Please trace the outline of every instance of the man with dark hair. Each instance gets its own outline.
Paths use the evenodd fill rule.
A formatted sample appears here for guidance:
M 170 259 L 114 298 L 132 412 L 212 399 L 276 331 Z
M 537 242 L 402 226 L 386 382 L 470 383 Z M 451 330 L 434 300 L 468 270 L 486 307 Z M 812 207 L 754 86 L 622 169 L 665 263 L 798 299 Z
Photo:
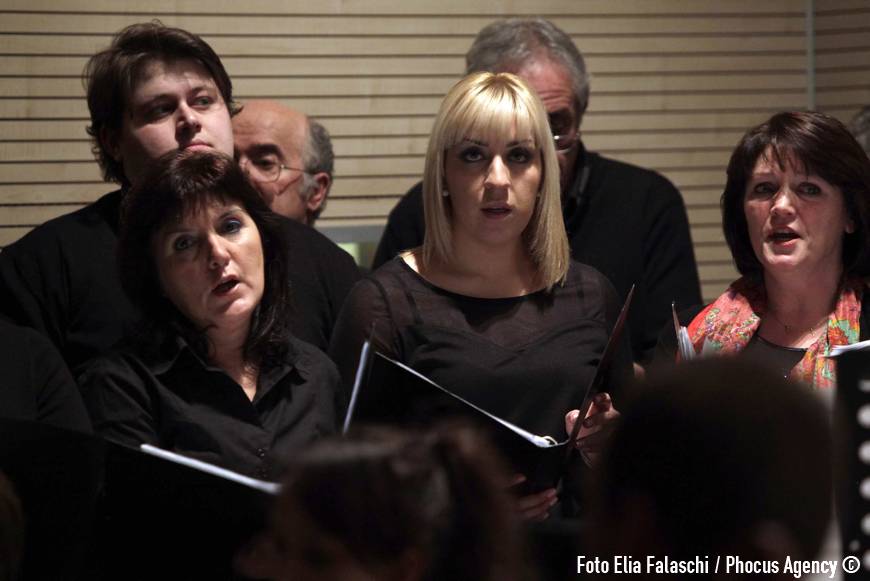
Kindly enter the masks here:
M 589 100 L 589 81 L 583 57 L 567 34 L 547 20 L 516 18 L 492 23 L 481 30 L 466 56 L 466 73 L 481 71 L 510 72 L 518 75 L 537 92 L 548 112 L 560 166 L 563 213 L 574 259 L 595 267 L 609 278 L 624 299 L 633 283 L 637 288 L 629 320 L 635 362 L 647 363 L 651 357 L 659 333 L 668 319 L 671 301 L 686 306 L 701 303 L 700 288 L 685 208 L 680 194 L 668 180 L 655 172 L 606 158 L 586 150 L 580 138 L 580 125 Z M 372 266 L 376 268 L 403 250 L 422 244 L 424 231 L 421 183 L 408 192 L 391 212 Z
M 240 164 L 272 210 L 286 217 L 312 226 L 325 207 L 332 180 L 334 155 L 329 134 L 321 124 L 300 112 L 274 101 L 256 100 L 246 103 L 242 111 L 233 118 L 233 126 L 236 156 Z
M 94 139 L 94 149 L 106 180 L 120 183 L 121 189 L 105 195 L 84 208 L 45 223 L 0 253 L 0 313 L 20 324 L 40 331 L 54 343 L 71 369 L 114 346 L 140 317 L 123 291 L 115 261 L 119 213 L 125 190 L 141 176 L 149 163 L 168 151 L 187 149 L 212 149 L 232 156 L 233 150 L 231 116 L 235 109 L 231 82 L 219 58 L 203 39 L 186 31 L 153 22 L 128 26 L 115 37 L 109 47 L 91 57 L 85 70 L 91 124 L 87 130 Z M 328 344 L 333 322 L 346 294 L 360 274 L 347 268 L 338 274 L 320 265 L 320 256 L 331 256 L 333 262 L 353 263 L 353 259 L 321 234 L 287 220 L 287 233 L 293 248 L 289 267 L 296 305 L 292 329 L 297 336 L 324 349 Z

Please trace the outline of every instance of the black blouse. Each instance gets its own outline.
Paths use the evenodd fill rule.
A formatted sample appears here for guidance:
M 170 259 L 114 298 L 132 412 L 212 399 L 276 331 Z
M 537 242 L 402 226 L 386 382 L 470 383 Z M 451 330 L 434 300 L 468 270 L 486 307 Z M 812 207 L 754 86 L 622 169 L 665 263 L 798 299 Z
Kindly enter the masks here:
M 572 261 L 565 285 L 523 296 L 498 299 L 475 298 L 450 292 L 425 281 L 398 256 L 355 286 L 341 311 L 329 352 L 341 372 L 346 397 L 351 388 L 362 344 L 374 327 L 374 348 L 402 362 L 473 403 L 532 432 L 561 440 L 565 437 L 564 414 L 580 405 L 620 309 L 613 286 L 595 269 Z M 616 358 L 607 388 L 612 390 L 625 382 L 631 373 L 631 359 L 627 336 Z
M 159 354 L 148 357 L 129 351 L 99 358 L 89 363 L 79 377 L 79 383 L 96 431 L 114 442 L 134 447 L 148 443 L 262 479 L 276 479 L 289 455 L 318 438 L 335 432 L 335 401 L 339 380 L 335 367 L 321 351 L 307 343 L 293 337 L 286 360 L 280 365 L 260 372 L 256 396 L 251 402 L 239 385 L 222 370 L 206 363 L 179 337 L 164 342 Z

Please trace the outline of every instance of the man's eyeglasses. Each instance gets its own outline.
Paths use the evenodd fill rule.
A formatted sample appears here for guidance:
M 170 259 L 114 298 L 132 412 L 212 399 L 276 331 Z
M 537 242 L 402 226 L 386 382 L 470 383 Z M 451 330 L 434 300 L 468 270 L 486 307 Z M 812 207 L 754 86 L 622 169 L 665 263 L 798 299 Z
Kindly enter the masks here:
M 578 143 L 578 137 L 577 132 L 571 132 L 573 133 L 558 135 L 553 135 L 553 138 L 556 151 L 563 152 L 570 150 Z
M 271 160 L 262 160 L 254 161 L 247 159 L 240 164 L 243 171 L 252 179 L 259 182 L 268 183 L 274 182 L 278 180 L 283 170 L 297 171 L 303 174 L 311 173 L 303 169 L 284 165 Z

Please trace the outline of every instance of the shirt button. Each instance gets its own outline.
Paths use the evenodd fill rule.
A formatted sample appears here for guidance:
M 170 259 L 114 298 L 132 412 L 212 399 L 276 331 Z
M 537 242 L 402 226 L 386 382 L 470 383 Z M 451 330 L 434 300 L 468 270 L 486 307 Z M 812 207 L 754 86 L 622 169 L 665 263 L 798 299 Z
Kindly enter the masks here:
M 256 452 L 257 457 L 262 458 L 264 458 L 267 452 L 267 450 L 263 448 L 258 448 Z

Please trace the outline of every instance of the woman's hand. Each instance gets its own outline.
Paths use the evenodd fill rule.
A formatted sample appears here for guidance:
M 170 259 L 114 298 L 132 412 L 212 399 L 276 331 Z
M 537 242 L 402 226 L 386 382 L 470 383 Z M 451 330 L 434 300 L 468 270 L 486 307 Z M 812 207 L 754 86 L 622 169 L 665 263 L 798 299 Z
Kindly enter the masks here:
M 549 509 L 558 501 L 556 488 L 549 488 L 539 492 L 515 498 L 515 506 L 518 513 L 523 520 L 535 521 L 539 522 L 545 520 L 549 517 Z M 510 487 L 514 487 L 526 481 L 526 477 L 522 474 L 516 474 L 510 482 Z
M 575 445 L 582 455 L 587 464 L 594 465 L 598 460 L 603 447 L 613 429 L 620 414 L 613 406 L 612 399 L 608 393 L 600 393 L 594 397 L 582 425 Z M 565 421 L 567 433 L 571 434 L 579 414 L 579 410 L 573 410 L 566 414 Z

